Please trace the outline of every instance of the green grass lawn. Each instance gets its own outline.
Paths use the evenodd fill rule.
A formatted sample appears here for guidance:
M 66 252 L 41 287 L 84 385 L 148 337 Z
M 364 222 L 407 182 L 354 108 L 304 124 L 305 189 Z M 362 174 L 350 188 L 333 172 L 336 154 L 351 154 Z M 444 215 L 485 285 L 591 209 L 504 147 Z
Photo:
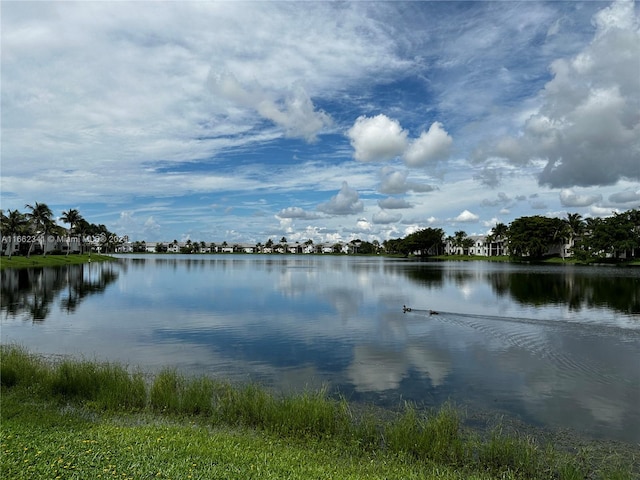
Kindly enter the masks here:
M 425 462 L 417 462 L 405 455 L 374 452 L 366 453 L 331 439 L 306 440 L 286 438 L 249 428 L 212 427 L 193 421 L 141 415 L 95 415 L 74 407 L 61 408 L 50 403 L 24 401 L 13 395 L 3 396 L 0 474 L 3 478 L 32 480 L 37 479 L 175 479 L 348 479 L 491 479 L 491 475 L 467 473 Z
M 93 262 L 112 261 L 114 258 L 107 255 L 93 254 L 83 254 L 57 255 L 49 254 L 45 256 L 41 255 L 31 255 L 30 257 L 14 255 L 10 258 L 6 256 L 0 256 L 0 269 L 11 268 L 45 267 L 52 266 L 62 266 L 66 265 L 88 263 L 90 259 Z
M 638 472 L 634 450 L 601 453 L 585 450 L 576 455 L 537 442 L 531 437 L 503 435 L 499 430 L 484 436 L 462 429 L 459 412 L 449 405 L 433 412 L 421 412 L 411 405 L 385 419 L 370 411 L 355 411 L 343 400 L 331 398 L 322 391 L 280 397 L 256 385 L 236 386 L 206 377 L 187 377 L 168 369 L 152 377 L 118 365 L 68 359 L 49 361 L 15 346 L 0 345 L 1 360 L 0 367 L 0 477 L 16 479 L 155 478 L 247 479 L 254 478 L 327 479 L 492 479 L 627 480 Z

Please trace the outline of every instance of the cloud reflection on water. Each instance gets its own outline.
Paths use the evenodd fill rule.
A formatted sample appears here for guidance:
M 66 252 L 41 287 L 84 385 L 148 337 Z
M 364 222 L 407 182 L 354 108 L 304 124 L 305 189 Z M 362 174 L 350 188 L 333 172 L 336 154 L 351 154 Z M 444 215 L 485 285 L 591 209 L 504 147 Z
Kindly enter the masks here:
M 120 361 L 150 369 L 172 366 L 198 374 L 213 374 L 237 380 L 258 380 L 284 390 L 309 388 L 325 384 L 352 397 L 390 403 L 403 399 L 434 404 L 450 399 L 481 409 L 501 409 L 533 423 L 583 429 L 594 435 L 637 441 L 640 424 L 638 404 L 640 326 L 634 314 L 638 296 L 628 295 L 640 282 L 638 270 L 558 268 L 487 264 L 427 263 L 377 258 L 216 256 L 184 257 L 149 256 L 138 259 L 129 258 L 90 281 L 99 284 L 74 310 L 64 309 L 67 292 L 78 288 L 74 277 L 47 272 L 34 282 L 15 282 L 15 273 L 3 273 L 3 341 L 17 341 L 44 353 L 72 353 Z M 36 330 L 19 321 L 29 313 L 5 302 L 5 292 L 13 298 L 45 295 L 48 300 L 46 320 Z M 402 314 L 401 304 L 415 306 L 411 314 Z M 431 316 L 420 307 L 438 309 L 441 315 Z M 615 288 L 601 288 L 606 283 Z

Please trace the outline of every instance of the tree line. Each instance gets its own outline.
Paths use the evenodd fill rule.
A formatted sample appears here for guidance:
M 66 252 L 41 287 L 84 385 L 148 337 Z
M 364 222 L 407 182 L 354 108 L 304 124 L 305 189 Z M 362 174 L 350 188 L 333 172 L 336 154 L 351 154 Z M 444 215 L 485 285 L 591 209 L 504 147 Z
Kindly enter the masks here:
M 584 218 L 578 213 L 569 213 L 566 218 L 551 218 L 538 215 L 520 217 L 514 220 L 508 225 L 501 223 L 496 224 L 484 241 L 489 249 L 489 255 L 499 254 L 501 245 L 514 257 L 525 257 L 537 259 L 555 255 L 563 256 L 565 252 L 580 261 L 589 261 L 606 258 L 635 257 L 640 256 L 640 210 L 633 209 L 604 218 Z M 383 244 L 385 251 L 390 254 L 428 256 L 444 254 L 446 242 L 465 251 L 476 243 L 462 231 L 457 231 L 454 235 L 446 238 L 443 230 L 439 228 L 425 228 L 401 238 L 386 240 Z
M 41 253 L 46 257 L 48 245 L 52 243 L 59 245 L 66 250 L 67 256 L 71 250 L 72 241 L 78 241 L 78 249 L 83 254 L 85 249 L 97 245 L 101 250 L 106 252 L 113 251 L 118 242 L 117 235 L 109 231 L 105 225 L 91 223 L 84 219 L 77 209 L 71 209 L 62 212 L 60 219 L 63 223 L 70 225 L 68 229 L 56 224 L 52 210 L 44 203 L 36 203 L 32 205 L 25 204 L 26 212 L 21 212 L 17 209 L 4 211 L 0 211 L 0 229 L 2 236 L 2 254 L 8 250 L 8 256 L 11 257 L 17 244 L 19 254 L 29 256 L 33 253 Z M 55 253 L 61 253 L 61 249 L 56 248 Z
M 501 223 L 496 224 L 484 240 L 491 256 L 507 251 L 511 257 L 541 258 L 554 254 L 562 256 L 566 253 L 581 261 L 589 261 L 597 259 L 640 256 L 640 210 L 633 209 L 605 218 L 584 218 L 578 213 L 569 213 L 566 218 L 553 218 L 537 215 L 517 218 L 508 225 Z M 0 211 L 0 229 L 2 233 L 2 251 L 12 255 L 17 243 L 19 254 L 28 256 L 36 249 L 42 248 L 42 254 L 47 255 L 47 238 L 66 238 L 66 255 L 70 253 L 72 238 L 79 241 L 79 252 L 97 245 L 104 252 L 113 251 L 124 239 L 109 231 L 105 225 L 91 223 L 84 219 L 77 209 L 63 210 L 60 220 L 69 226 L 68 230 L 55 223 L 52 210 L 45 204 L 37 202 L 33 205 L 25 204 L 26 212 L 15 210 Z M 440 228 L 424 228 L 401 238 L 385 240 L 381 245 L 378 241 L 369 242 L 358 239 L 349 242 L 351 252 L 359 254 L 374 254 L 378 253 L 425 256 L 444 255 L 446 243 L 467 253 L 476 241 L 463 231 L 456 231 L 453 236 L 445 237 L 445 232 Z M 189 242 L 179 250 L 183 253 L 193 253 L 205 250 L 205 242 Z M 143 242 L 134 242 L 134 251 L 145 251 Z M 264 247 L 272 247 L 275 243 L 269 238 Z M 280 245 L 288 245 L 284 236 L 280 241 Z M 334 250 L 339 252 L 342 245 L 336 243 Z M 313 244 L 311 238 L 303 244 Z

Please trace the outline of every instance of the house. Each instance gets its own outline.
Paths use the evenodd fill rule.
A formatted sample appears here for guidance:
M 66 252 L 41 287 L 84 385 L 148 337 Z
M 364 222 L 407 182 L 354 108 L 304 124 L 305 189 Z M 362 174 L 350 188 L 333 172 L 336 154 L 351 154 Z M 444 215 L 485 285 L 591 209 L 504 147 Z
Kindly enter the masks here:
M 130 242 L 126 242 L 116 247 L 116 253 L 132 253 L 133 251 L 133 244 Z

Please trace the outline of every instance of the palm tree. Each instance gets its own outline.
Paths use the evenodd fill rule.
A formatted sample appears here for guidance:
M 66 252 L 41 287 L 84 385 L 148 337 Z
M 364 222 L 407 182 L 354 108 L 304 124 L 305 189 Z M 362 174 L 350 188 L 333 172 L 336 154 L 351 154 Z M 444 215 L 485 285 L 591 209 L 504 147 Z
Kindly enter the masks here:
M 464 241 L 467 235 L 465 231 L 457 231 L 455 232 L 454 233 L 454 239 L 453 243 L 455 247 L 462 249 L 463 254 L 464 252 Z M 459 253 L 458 252 L 457 248 L 455 253 Z
M 7 233 L 9 237 L 9 259 L 11 258 L 13 251 L 14 239 L 22 230 L 27 223 L 25 216 L 17 210 L 8 210 L 8 215 L 2 215 L 2 231 Z
M 495 242 L 497 247 L 496 251 L 496 255 L 500 255 L 504 254 L 504 240 L 506 239 L 508 232 L 508 226 L 503 223 L 496 223 L 496 225 L 492 228 L 491 233 L 487 238 L 487 242 L 489 243 L 491 251 L 490 250 L 490 255 L 492 255 L 492 247 Z
M 61 220 L 65 223 L 70 224 L 69 230 L 68 241 L 68 246 L 66 255 L 69 255 L 71 243 L 71 236 L 74 232 L 74 228 L 82 219 L 82 217 L 77 209 L 70 209 L 62 212 Z
M 84 240 L 86 236 L 90 234 L 91 230 L 91 225 L 85 219 L 81 217 L 74 225 L 75 231 L 80 241 L 80 250 L 82 255 L 84 252 Z
M 43 257 L 46 257 L 46 250 L 48 233 L 52 226 L 53 226 L 52 213 L 51 209 L 45 204 L 36 202 L 34 206 L 29 205 L 25 205 L 30 211 L 27 215 L 29 222 L 32 226 L 36 235 L 43 234 Z M 27 256 L 29 257 L 34 243 L 32 241 Z
M 585 222 L 580 214 L 576 213 L 568 213 L 565 222 L 568 228 L 569 239 L 569 243 L 572 247 L 576 238 L 582 236 L 585 230 Z

